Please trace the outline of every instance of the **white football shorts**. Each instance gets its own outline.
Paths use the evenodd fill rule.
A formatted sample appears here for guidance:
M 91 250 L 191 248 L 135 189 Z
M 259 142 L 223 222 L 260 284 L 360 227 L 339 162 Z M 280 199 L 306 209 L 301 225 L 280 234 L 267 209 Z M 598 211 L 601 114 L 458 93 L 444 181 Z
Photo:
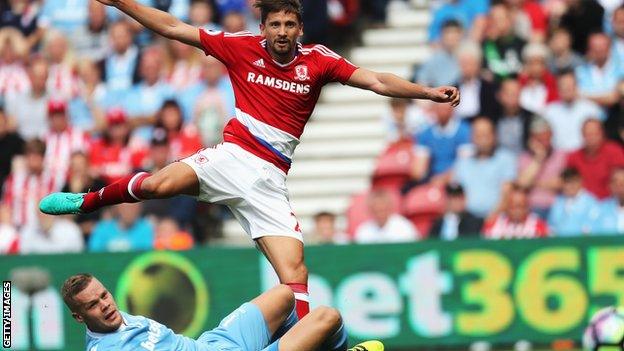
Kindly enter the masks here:
M 227 205 L 247 233 L 253 240 L 265 236 L 287 236 L 303 241 L 302 235 L 299 224 L 292 210 L 286 185 L 286 174 L 274 165 L 250 153 L 233 143 L 223 143 L 211 148 L 204 149 L 180 161 L 193 168 L 199 180 L 200 186 L 200 193 L 197 199 L 201 201 Z

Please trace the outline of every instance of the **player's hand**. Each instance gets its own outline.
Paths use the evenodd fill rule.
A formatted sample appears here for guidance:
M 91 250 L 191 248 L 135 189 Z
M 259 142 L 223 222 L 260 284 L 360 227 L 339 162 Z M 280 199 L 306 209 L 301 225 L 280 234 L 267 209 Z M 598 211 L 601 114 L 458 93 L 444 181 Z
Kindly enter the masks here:
M 429 92 L 430 97 L 429 97 L 432 101 L 440 103 L 450 103 L 454 107 L 458 106 L 460 102 L 460 95 L 459 91 L 456 87 L 448 86 L 443 86 L 441 87 L 431 88 Z

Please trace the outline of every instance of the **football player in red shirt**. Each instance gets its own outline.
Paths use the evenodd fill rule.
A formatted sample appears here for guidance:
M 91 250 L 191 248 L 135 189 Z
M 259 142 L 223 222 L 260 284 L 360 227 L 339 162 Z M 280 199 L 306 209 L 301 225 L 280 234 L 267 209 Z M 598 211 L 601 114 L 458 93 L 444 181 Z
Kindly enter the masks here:
M 299 318 L 309 311 L 307 287 L 308 272 L 304 262 L 302 235 L 296 218 L 290 206 L 285 180 L 295 148 L 319 97 L 322 86 L 330 82 L 336 82 L 372 91 L 383 96 L 430 100 L 441 103 L 459 104 L 459 92 L 457 88 L 448 86 L 433 88 L 417 85 L 388 73 L 379 73 L 356 67 L 323 45 L 302 45 L 297 41 L 303 34 L 300 0 L 257 0 L 255 6 L 261 10 L 260 37 L 247 32 L 229 33 L 209 31 L 191 26 L 164 12 L 140 4 L 134 0 L 97 0 L 105 4 L 114 6 L 158 34 L 196 47 L 221 61 L 227 68 L 233 86 L 236 102 L 236 116 L 224 127 L 224 142 L 213 148 L 203 150 L 154 174 L 141 173 L 127 177 L 98 191 L 85 194 L 55 193 L 43 199 L 39 206 L 44 213 L 59 214 L 90 212 L 107 205 L 187 194 L 204 201 L 228 205 L 238 220 L 273 266 L 281 282 L 290 286 L 295 293 Z

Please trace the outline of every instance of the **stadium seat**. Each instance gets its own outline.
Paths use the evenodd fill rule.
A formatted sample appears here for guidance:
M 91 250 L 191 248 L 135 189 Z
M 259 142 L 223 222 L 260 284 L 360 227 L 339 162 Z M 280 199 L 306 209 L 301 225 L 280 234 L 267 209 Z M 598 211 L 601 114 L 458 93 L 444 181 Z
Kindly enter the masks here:
M 404 139 L 390 144 L 378 158 L 375 167 L 372 178 L 372 186 L 375 188 L 383 188 L 391 190 L 400 190 L 411 177 L 415 155 L 412 141 Z
M 435 219 L 439 217 L 445 211 L 445 195 L 443 189 L 435 185 L 429 184 L 424 184 L 413 189 L 407 193 L 403 200 L 402 207 L 403 214 L 415 225 L 422 237 L 426 237 L 429 230 Z
M 346 211 L 347 225 L 346 231 L 352 239 L 358 226 L 371 218 L 369 213 L 367 200 L 371 190 L 367 190 L 352 196 Z M 394 212 L 400 213 L 401 207 L 401 195 L 399 191 L 388 190 L 393 200 Z

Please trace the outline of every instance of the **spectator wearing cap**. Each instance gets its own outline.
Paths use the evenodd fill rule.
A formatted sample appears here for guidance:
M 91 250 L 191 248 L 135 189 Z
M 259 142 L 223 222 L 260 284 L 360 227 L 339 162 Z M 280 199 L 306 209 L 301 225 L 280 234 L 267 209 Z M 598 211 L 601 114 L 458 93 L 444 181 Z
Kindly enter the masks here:
M 392 200 L 389 193 L 383 190 L 372 191 L 368 198 L 369 212 L 373 218 L 359 225 L 355 232 L 354 239 L 356 243 L 364 244 L 383 243 L 411 242 L 419 239 L 420 235 L 411 222 L 404 217 L 392 211 Z
M 28 75 L 30 83 L 30 90 L 23 93 L 12 95 L 6 97 L 6 111 L 9 116 L 15 119 L 17 130 L 21 137 L 26 140 L 34 138 L 42 138 L 48 129 L 47 106 L 49 94 L 46 84 L 48 76 L 48 64 L 44 59 L 38 58 L 30 62 L 28 68 Z
M 557 85 L 555 77 L 547 70 L 547 61 L 550 53 L 548 47 L 540 43 L 530 43 L 523 48 L 522 55 L 524 65 L 518 79 L 521 85 L 520 102 L 521 106 L 532 113 L 542 113 L 547 104 L 558 99 L 557 90 Z
M 548 224 L 536 214 L 530 211 L 528 197 L 528 191 L 520 186 L 512 185 L 503 205 L 503 211 L 485 222 L 483 230 L 484 237 L 491 239 L 533 238 L 548 236 L 549 231 Z
M 522 153 L 519 159 L 519 172 L 517 182 L 519 185 L 530 190 L 529 195 L 529 203 L 531 210 L 540 215 L 543 219 L 547 218 L 550 207 L 553 203 L 556 195 L 560 188 L 560 180 L 559 176 L 564 168 L 566 163 L 566 153 L 553 147 L 552 140 L 552 131 L 550 126 L 546 120 L 538 117 L 531 122 L 529 138 L 526 151 Z
M 564 72 L 569 71 L 574 71 L 576 68 L 584 63 L 583 58 L 576 52 L 572 48 L 572 40 L 570 32 L 564 28 L 555 28 L 553 31 L 548 42 L 551 54 L 548 65 L 549 71 L 556 75 L 559 75 Z
M 495 84 L 486 79 L 482 75 L 482 68 L 483 56 L 480 48 L 476 43 L 470 42 L 464 42 L 458 49 L 456 54 L 460 69 L 460 75 L 459 80 L 454 84 L 459 88 L 462 98 L 461 102 L 456 109 L 457 116 L 463 119 L 472 119 L 478 116 L 484 116 L 493 117 L 496 111 L 495 96 L 496 88 Z
M 457 158 L 470 155 L 470 126 L 467 121 L 461 120 L 454 116 L 454 112 L 453 107 L 448 104 L 433 104 L 432 106 L 435 123 L 416 135 L 415 140 L 417 157 L 414 167 L 413 176 L 416 181 L 434 180 L 444 183 L 448 177 L 448 173 Z
M 477 216 L 484 218 L 498 211 L 501 205 L 502 193 L 516 177 L 517 169 L 516 159 L 512 153 L 497 146 L 497 142 L 493 123 L 488 118 L 477 118 L 472 125 L 472 143 L 474 150 L 473 155 L 469 157 L 459 158 L 455 164 L 452 175 L 453 179 L 462 185 L 466 193 L 468 211 Z
M 624 233 L 624 168 L 616 168 L 611 174 L 609 186 L 610 193 L 610 197 L 604 200 L 601 207 L 601 215 L 599 223 L 599 228 L 594 228 L 594 233 L 599 234 L 609 234 Z
M 64 100 L 50 99 L 48 103 L 48 108 L 49 130 L 45 136 L 46 149 L 45 160 L 45 168 L 51 172 L 54 176 L 54 189 L 58 191 L 62 188 L 67 178 L 72 154 L 76 152 L 87 152 L 89 145 L 89 140 L 87 134 L 83 131 L 70 125 L 69 118 L 67 114 L 67 104 Z
M 321 211 L 314 215 L 314 228 L 311 234 L 306 239 L 306 243 L 309 243 L 313 245 L 340 244 L 347 244 L 349 240 L 348 234 L 339 230 L 336 226 L 336 214 L 326 211 Z
M 552 233 L 556 236 L 578 236 L 591 233 L 596 229 L 600 215 L 600 204 L 597 199 L 582 187 L 582 181 L 579 171 L 573 168 L 567 168 L 561 173 L 562 185 L 562 191 L 553 204 L 548 217 L 548 223 Z
M 606 111 L 618 103 L 621 99 L 621 95 L 618 91 L 618 86 L 624 77 L 624 63 L 614 58 L 611 52 L 611 38 L 604 33 L 596 33 L 590 35 L 588 39 L 588 47 L 586 55 L 587 62 L 583 65 L 577 67 L 575 71 L 581 95 L 593 101 L 602 107 Z
M 130 129 L 127 116 L 124 110 L 119 108 L 113 108 L 108 111 L 106 115 L 107 127 L 103 133 L 101 138 L 95 141 L 92 146 L 90 151 L 89 158 L 94 174 L 103 179 L 106 184 L 114 182 L 120 178 L 129 174 L 135 169 L 140 167 L 146 154 L 145 148 L 140 145 L 140 143 L 131 142 Z
M 499 90 L 496 95 L 496 100 L 500 106 L 500 110 L 495 116 L 494 120 L 496 124 L 496 133 L 499 146 L 518 156 L 525 148 L 529 135 L 529 127 L 533 118 L 532 114 L 520 105 L 521 86 L 518 80 L 509 78 L 502 81 Z
M 624 167 L 624 151 L 621 145 L 614 142 L 606 140 L 604 130 L 600 121 L 596 119 L 589 119 L 583 123 L 582 131 L 584 143 L 582 147 L 568 155 L 567 166 L 578 170 L 583 180 L 583 187 L 599 199 L 603 199 L 609 196 L 608 184 L 612 172 L 617 168 Z
M 454 240 L 460 237 L 465 237 L 478 236 L 481 231 L 484 220 L 473 215 L 466 210 L 466 200 L 463 188 L 459 183 L 450 183 L 445 186 L 446 196 L 446 211 L 440 218 L 435 221 L 429 232 L 429 238 L 438 238 L 444 240 Z
M 483 43 L 483 49 L 485 62 L 485 66 L 494 76 L 498 80 L 511 77 L 515 77 L 522 69 L 521 55 L 525 42 L 514 33 L 514 20 L 507 6 L 503 4 L 497 4 L 492 7 L 489 14 L 485 34 L 485 39 Z
M 19 230 L 27 224 L 35 224 L 38 220 L 38 203 L 41 198 L 54 191 L 54 179 L 51 173 L 44 168 L 45 143 L 38 139 L 33 139 L 25 143 L 24 151 L 25 167 L 18 167 L 9 175 L 4 184 L 2 206 L 6 208 L 10 211 L 12 225 Z
M 3 184 L 12 168 L 12 162 L 14 157 L 23 153 L 24 141 L 16 132 L 11 130 L 9 124 L 9 120 L 2 108 L 0 108 L 0 186 Z M 0 196 L 2 195 L 2 191 L 0 188 Z
M 458 81 L 460 77 L 460 68 L 455 53 L 461 42 L 464 33 L 463 28 L 460 22 L 456 20 L 448 20 L 442 26 L 439 46 L 431 56 L 431 57 L 424 62 L 418 71 L 415 78 L 418 83 L 429 86 L 437 86 L 450 85 Z
M 581 97 L 578 92 L 576 76 L 569 71 L 561 74 L 557 79 L 559 94 L 559 100 L 549 104 L 546 108 L 543 116 L 549 122 L 552 127 L 554 135 L 554 144 L 555 148 L 565 151 L 571 151 L 581 147 L 582 143 L 581 129 L 584 122 L 589 119 L 603 119 L 604 115 L 599 106 L 590 100 Z
M 153 226 L 146 218 L 141 216 L 142 207 L 142 203 L 125 203 L 113 207 L 113 217 L 99 222 L 94 229 L 91 237 L 88 243 L 88 249 L 92 252 L 114 252 L 144 250 L 150 250 L 154 248 L 154 230 Z
M 166 100 L 156 116 L 156 128 L 162 129 L 166 134 L 167 139 L 169 143 L 171 153 L 170 158 L 173 160 L 179 160 L 184 158 L 193 154 L 202 148 L 202 143 L 196 127 L 192 124 L 184 125 L 181 107 L 175 100 Z

